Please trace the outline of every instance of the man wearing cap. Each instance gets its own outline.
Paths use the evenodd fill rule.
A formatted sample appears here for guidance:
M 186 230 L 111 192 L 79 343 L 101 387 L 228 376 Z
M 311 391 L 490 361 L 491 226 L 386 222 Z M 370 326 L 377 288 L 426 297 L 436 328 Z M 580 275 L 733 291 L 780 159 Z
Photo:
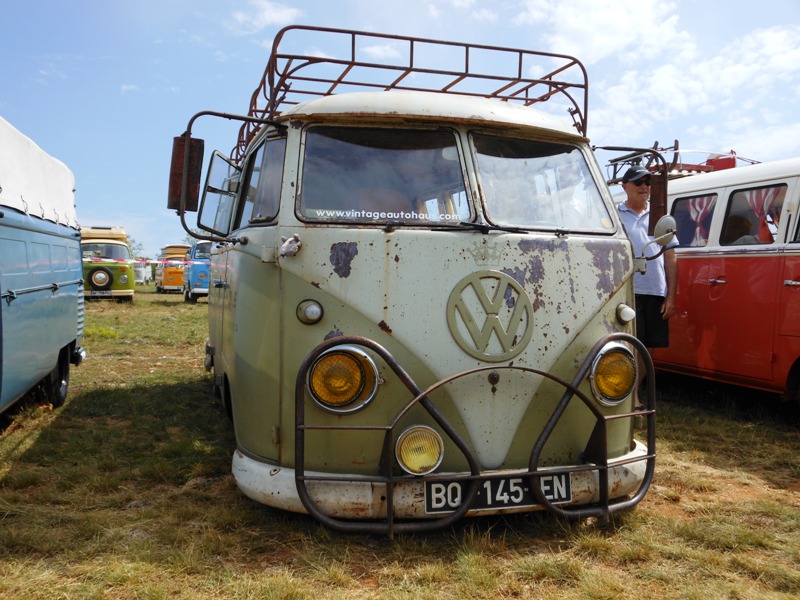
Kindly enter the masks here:
M 674 249 L 678 242 L 674 239 L 661 256 L 647 262 L 646 273 L 635 273 L 634 282 L 637 336 L 649 351 L 654 348 L 669 346 L 669 329 L 668 320 L 674 312 L 677 289 L 677 261 Z M 626 200 L 617 206 L 627 234 L 632 243 L 635 257 L 656 255 L 661 249 L 648 234 L 650 211 L 649 197 L 650 193 L 651 173 L 642 166 L 637 165 L 628 169 L 624 174 L 621 181 L 622 187 L 626 194 Z M 644 365 L 639 361 L 639 384 L 644 376 Z M 638 385 L 637 387 L 636 402 L 637 408 L 641 407 L 638 397 Z

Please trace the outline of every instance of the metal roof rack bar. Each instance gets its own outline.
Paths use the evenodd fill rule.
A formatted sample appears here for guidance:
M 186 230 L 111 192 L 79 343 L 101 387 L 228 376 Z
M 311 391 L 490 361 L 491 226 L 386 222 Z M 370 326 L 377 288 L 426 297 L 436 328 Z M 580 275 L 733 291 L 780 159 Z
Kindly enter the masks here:
M 565 100 L 577 131 L 585 137 L 588 118 L 588 80 L 585 68 L 576 58 L 566 55 L 535 51 L 321 27 L 295 25 L 281 29 L 274 38 L 271 54 L 261 81 L 251 96 L 249 116 L 265 120 L 274 120 L 285 110 L 307 99 L 355 90 L 389 91 L 393 90 L 437 92 L 496 99 L 530 106 L 558 96 Z M 248 122 L 242 126 L 233 159 L 240 160 L 247 146 L 261 127 L 260 123 Z M 283 49 L 304 43 L 313 48 L 324 39 L 337 45 L 335 51 L 306 50 L 302 54 Z M 486 56 L 493 59 L 491 72 L 478 66 Z M 425 64 L 426 51 L 437 55 L 435 64 Z M 378 63 L 374 57 L 380 49 L 387 58 Z M 536 76 L 531 75 L 534 68 L 546 71 Z M 545 68 L 542 64 L 552 64 L 552 68 Z

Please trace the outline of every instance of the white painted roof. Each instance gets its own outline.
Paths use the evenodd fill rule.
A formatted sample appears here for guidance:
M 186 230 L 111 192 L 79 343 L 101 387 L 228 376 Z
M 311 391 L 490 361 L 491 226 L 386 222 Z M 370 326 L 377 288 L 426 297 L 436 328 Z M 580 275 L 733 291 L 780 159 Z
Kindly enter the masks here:
M 29 138 L 16 129 L 0 116 L 0 205 L 17 209 L 28 214 L 78 229 L 74 198 L 75 183 L 73 174 L 65 164 L 47 154 Z
M 326 115 L 382 116 L 418 119 L 423 121 L 438 120 L 537 128 L 578 139 L 582 139 L 568 117 L 560 118 L 538 109 L 500 100 L 431 92 L 393 91 L 389 92 L 362 92 L 344 93 L 317 98 L 294 106 L 281 113 L 280 119 Z
M 766 181 L 782 177 L 787 177 L 800 175 L 800 158 L 785 159 L 749 165 L 683 177 L 668 181 L 668 196 L 676 196 L 734 185 L 751 184 L 756 184 L 761 181 Z

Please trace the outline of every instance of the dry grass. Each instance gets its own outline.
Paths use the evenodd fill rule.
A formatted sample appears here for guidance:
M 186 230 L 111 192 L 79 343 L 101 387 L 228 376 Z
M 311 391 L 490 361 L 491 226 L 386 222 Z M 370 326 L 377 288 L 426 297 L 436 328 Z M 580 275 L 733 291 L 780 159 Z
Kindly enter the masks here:
M 234 437 L 221 408 L 215 403 L 202 362 L 207 304 L 185 305 L 180 296 L 155 295 L 150 288 L 138 288 L 134 305 L 95 301 L 87 306 L 87 363 L 72 371 L 70 397 L 59 411 L 23 402 L 3 418 L 0 440 L 0 596 L 8 598 L 209 598 L 257 599 L 394 598 L 695 598 L 790 599 L 800 594 L 800 427 L 781 416 L 771 399 L 674 378 L 663 385 L 664 402 L 659 405 L 659 457 L 654 488 L 639 507 L 605 527 L 591 521 L 569 524 L 543 514 L 471 520 L 442 533 L 400 536 L 394 543 L 366 536 L 335 534 L 304 516 L 283 513 L 252 503 L 238 492 L 229 473 Z

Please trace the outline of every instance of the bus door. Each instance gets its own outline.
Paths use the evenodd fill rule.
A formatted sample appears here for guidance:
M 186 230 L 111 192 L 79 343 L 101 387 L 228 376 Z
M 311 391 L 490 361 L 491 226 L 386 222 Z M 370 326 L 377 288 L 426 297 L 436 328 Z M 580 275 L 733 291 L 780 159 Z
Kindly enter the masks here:
M 787 239 L 784 249 L 783 262 L 779 279 L 779 289 L 780 301 L 777 308 L 778 318 L 778 334 L 784 336 L 800 337 L 800 219 L 797 218 L 798 212 L 797 200 L 795 200 L 795 208 L 792 212 L 788 210 L 788 206 L 783 211 L 784 217 L 779 220 L 775 227 L 780 227 L 781 222 L 785 222 L 785 230 L 779 230 L 780 239 Z M 796 189 L 792 196 L 797 196 L 798 192 Z M 794 215 L 794 220 L 789 218 Z M 777 211 L 775 215 L 781 215 Z M 788 231 L 791 227 L 793 232 Z
M 782 271 L 780 292 L 781 296 L 779 307 L 779 335 L 800 337 L 800 243 L 796 242 L 786 252 Z
M 787 187 L 784 183 L 734 190 L 729 196 L 719 236 L 720 251 L 709 265 L 708 310 L 709 328 L 713 331 L 715 364 L 709 367 L 745 378 L 771 380 L 773 376 L 773 346 L 776 326 L 775 322 L 782 254 L 776 231 L 768 224 L 768 214 L 782 206 Z
M 280 433 L 276 426 L 280 421 L 281 377 L 281 294 L 277 224 L 285 150 L 285 138 L 272 138 L 261 143 L 247 158 L 237 187 L 239 200 L 232 204 L 228 217 L 232 224 L 232 232 L 213 254 L 210 267 L 209 318 L 210 337 L 216 344 L 214 361 L 222 367 L 217 371 L 231 373 L 230 395 L 236 398 L 235 406 L 243 415 L 232 414 L 237 431 L 247 432 L 255 427 L 260 442 L 252 444 L 249 450 L 267 459 L 280 460 Z M 264 323 L 262 328 L 251 327 L 252 322 Z M 245 288 L 248 293 L 236 294 Z
M 204 191 L 198 217 L 198 224 L 203 229 L 222 237 L 226 237 L 230 230 L 239 178 L 239 169 L 226 157 L 215 150 L 210 162 Z M 228 253 L 231 247 L 231 242 L 215 242 L 212 249 L 209 270 L 209 339 L 215 342 L 213 350 L 213 361 L 216 366 L 215 373 L 224 373 L 225 355 L 222 345 L 226 303 L 230 302 L 231 288 L 227 280 L 227 269 Z M 215 381 L 215 385 L 223 386 L 223 381 Z

